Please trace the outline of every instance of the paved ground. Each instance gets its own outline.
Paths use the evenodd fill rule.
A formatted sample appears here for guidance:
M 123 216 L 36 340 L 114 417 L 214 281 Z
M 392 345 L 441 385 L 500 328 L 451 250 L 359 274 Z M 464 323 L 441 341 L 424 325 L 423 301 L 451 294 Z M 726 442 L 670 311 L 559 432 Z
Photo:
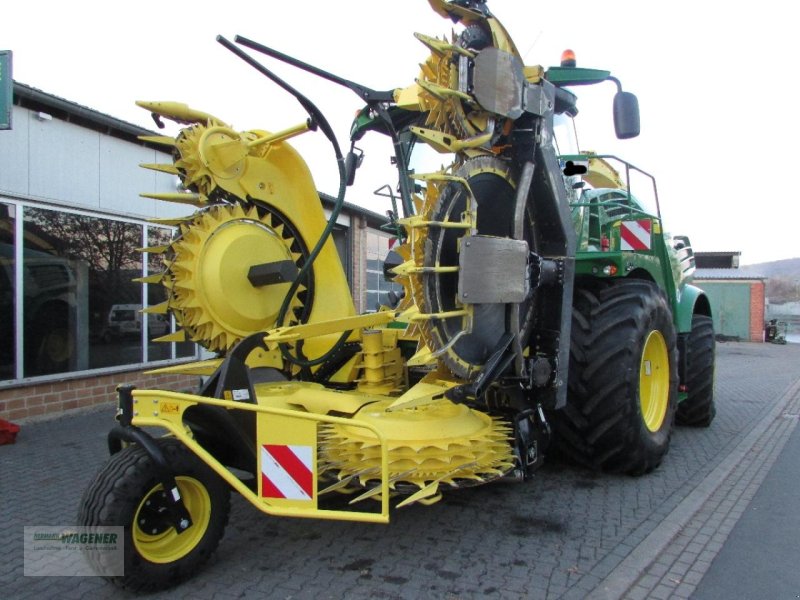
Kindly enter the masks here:
M 800 528 L 800 478 L 797 473 L 800 462 L 800 429 L 795 428 L 788 442 L 761 485 L 693 595 L 696 600 L 718 600 L 734 598 L 756 598 L 764 596 L 764 590 L 769 590 L 769 597 L 795 599 L 800 595 L 800 574 L 798 570 L 798 559 Z M 797 413 L 792 413 L 785 418 L 797 419 Z
M 432 507 L 415 506 L 395 512 L 390 526 L 265 518 L 238 498 L 234 502 L 229 527 L 216 555 L 199 576 L 170 593 L 152 597 L 221 598 L 541 598 L 644 598 L 691 597 L 711 598 L 716 557 L 724 547 L 737 543 L 735 527 L 795 428 L 800 407 L 800 345 L 781 346 L 729 343 L 718 345 L 717 393 L 718 417 L 710 429 L 677 428 L 670 453 L 660 468 L 644 478 L 607 476 L 556 464 L 548 465 L 529 483 L 487 486 L 454 494 Z M 126 597 L 99 578 L 23 578 L 22 535 L 24 525 L 73 525 L 82 490 L 105 459 L 105 439 L 113 410 L 81 414 L 25 426 L 15 446 L 0 446 L 0 530 L 8 535 L 0 550 L 0 595 L 6 598 L 36 597 L 91 598 Z M 800 575 L 794 575 L 800 592 Z

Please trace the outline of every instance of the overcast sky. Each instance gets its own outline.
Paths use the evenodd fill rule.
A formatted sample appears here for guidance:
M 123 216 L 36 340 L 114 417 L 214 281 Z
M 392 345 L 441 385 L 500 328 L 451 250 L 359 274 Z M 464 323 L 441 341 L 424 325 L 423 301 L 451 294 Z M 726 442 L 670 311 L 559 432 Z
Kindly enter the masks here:
M 800 126 L 800 94 L 791 69 L 798 59 L 796 25 L 786 11 L 788 4 L 765 0 L 756 3 L 676 0 L 656 4 L 631 0 L 604 2 L 577 0 L 568 3 L 527 0 L 490 0 L 489 6 L 509 30 L 527 64 L 556 65 L 564 48 L 574 48 L 580 66 L 610 69 L 640 100 L 643 133 L 636 140 L 616 141 L 611 118 L 612 83 L 579 89 L 578 131 L 582 149 L 617 154 L 656 176 L 666 230 L 690 236 L 696 251 L 740 250 L 743 265 L 799 256 L 800 202 L 792 179 Z M 282 129 L 307 118 L 295 101 L 216 42 L 215 35 L 243 35 L 375 89 L 390 89 L 411 84 L 428 52 L 413 36 L 414 31 L 440 36 L 451 33 L 452 25 L 431 11 L 426 0 L 371 0 L 280 2 L 169 0 L 108 3 L 43 0 L 5 3 L 0 18 L 0 49 L 14 50 L 14 79 L 122 119 L 153 129 L 149 114 L 133 105 L 137 99 L 181 101 L 218 116 L 238 129 Z M 343 148 L 359 99 L 350 92 L 263 57 L 267 63 L 320 106 L 334 125 Z M 348 190 L 347 200 L 383 213 L 387 205 L 370 194 L 383 183 L 396 183 L 387 167 L 391 146 L 381 135 L 360 144 L 368 152 L 355 189 Z M 335 194 L 337 182 L 333 156 L 320 132 L 299 137 L 294 144 L 306 158 L 320 190 Z

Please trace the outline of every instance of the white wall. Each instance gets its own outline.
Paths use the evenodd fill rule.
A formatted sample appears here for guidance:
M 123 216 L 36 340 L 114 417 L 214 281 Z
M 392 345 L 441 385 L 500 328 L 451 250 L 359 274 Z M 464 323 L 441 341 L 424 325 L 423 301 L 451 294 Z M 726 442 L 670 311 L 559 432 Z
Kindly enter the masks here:
M 0 194 L 27 200 L 36 200 L 138 218 L 179 216 L 186 213 L 187 207 L 138 197 L 141 192 L 176 192 L 177 177 L 140 168 L 139 163 L 172 163 L 168 152 L 161 152 L 55 118 L 43 120 L 37 117 L 37 112 L 13 106 L 13 130 L 0 131 Z

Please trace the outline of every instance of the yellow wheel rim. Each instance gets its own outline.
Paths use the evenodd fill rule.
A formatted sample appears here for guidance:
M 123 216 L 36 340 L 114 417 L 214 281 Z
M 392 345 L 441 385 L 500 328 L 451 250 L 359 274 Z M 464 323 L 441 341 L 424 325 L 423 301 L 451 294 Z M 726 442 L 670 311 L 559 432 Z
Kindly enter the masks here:
M 138 553 L 145 559 L 153 563 L 169 563 L 177 561 L 191 552 L 199 543 L 207 530 L 211 514 L 211 501 L 205 486 L 194 478 L 182 476 L 175 478 L 183 500 L 192 520 L 192 526 L 179 535 L 175 528 L 166 524 L 159 516 L 159 510 L 165 506 L 165 501 L 162 496 L 164 487 L 160 484 L 152 488 L 141 501 L 136 511 L 132 532 L 133 543 Z
M 658 331 L 651 331 L 645 342 L 640 365 L 639 388 L 641 411 L 644 422 L 649 431 L 655 432 L 660 429 L 666 416 L 669 400 L 669 357 L 666 343 L 662 334 Z

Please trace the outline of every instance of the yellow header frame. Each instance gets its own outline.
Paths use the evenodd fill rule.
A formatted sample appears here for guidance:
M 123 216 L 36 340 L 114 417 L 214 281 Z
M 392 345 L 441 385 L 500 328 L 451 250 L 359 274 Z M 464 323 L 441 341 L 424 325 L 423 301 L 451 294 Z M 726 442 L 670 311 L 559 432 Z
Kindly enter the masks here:
M 354 418 L 342 418 L 325 415 L 262 406 L 241 402 L 221 400 L 174 392 L 151 390 L 133 390 L 133 415 L 132 424 L 138 427 L 159 427 L 166 430 L 182 442 L 223 479 L 260 511 L 273 516 L 309 518 L 376 523 L 389 523 L 389 490 L 388 444 L 381 432 L 370 424 Z M 263 498 L 254 492 L 199 444 L 195 441 L 183 423 L 183 413 L 189 408 L 197 405 L 217 406 L 221 408 L 249 411 L 255 413 L 259 424 L 257 438 L 259 444 L 271 441 L 269 431 L 261 431 L 261 424 L 267 416 L 276 417 L 289 426 L 289 436 L 284 428 L 281 439 L 274 442 L 284 444 L 288 441 L 299 445 L 308 444 L 308 421 L 317 424 L 336 424 L 366 429 L 373 433 L 380 443 L 381 450 L 380 497 L 381 509 L 379 513 L 373 512 L 318 509 L 318 491 L 315 484 L 313 502 L 294 503 L 276 502 L 269 498 Z M 291 426 L 296 423 L 296 441 L 292 439 Z M 317 459 L 315 451 L 313 470 L 316 483 Z

